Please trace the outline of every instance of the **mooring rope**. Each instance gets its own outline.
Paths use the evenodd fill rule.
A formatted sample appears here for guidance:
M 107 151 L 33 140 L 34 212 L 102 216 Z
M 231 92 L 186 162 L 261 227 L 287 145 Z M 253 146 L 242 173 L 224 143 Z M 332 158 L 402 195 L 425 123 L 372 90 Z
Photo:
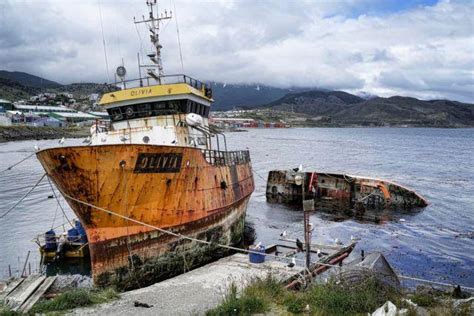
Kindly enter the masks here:
M 33 153 L 24 158 L 12 165 L 5 169 L 0 171 L 0 174 L 4 172 L 8 171 L 25 161 L 30 158 L 36 154 L 36 152 Z
M 67 198 L 73 201 L 104 212 L 118 217 L 131 222 L 142 225 L 146 227 L 154 229 L 165 234 L 171 235 L 178 238 L 187 240 L 218 247 L 241 252 L 263 255 L 259 252 L 250 250 L 217 243 L 199 239 L 181 234 L 170 231 L 147 223 L 131 218 L 92 204 L 87 202 L 82 201 L 71 196 L 62 191 L 58 188 L 59 191 Z M 263 254 L 268 257 L 273 257 L 279 259 L 291 260 L 293 258 L 287 258 L 269 254 Z M 301 259 L 295 258 L 296 261 L 305 262 L 305 260 Z
M 60 203 L 59 198 L 57 196 L 53 186 L 50 180 L 49 175 L 48 175 L 47 179 L 52 191 L 56 201 L 61 210 L 64 217 L 72 228 L 74 228 L 74 227 L 69 219 L 66 214 L 65 211 Z
M 404 279 L 416 281 L 420 282 L 427 283 L 444 286 L 449 287 L 453 287 L 456 285 L 452 284 L 434 281 L 418 278 L 407 276 L 401 275 L 397 275 L 397 277 Z M 459 285 L 461 288 L 466 289 L 472 291 L 474 291 L 474 287 L 469 287 L 461 285 Z
M 293 260 L 304 263 L 307 261 L 304 259 L 285 257 L 269 254 L 263 254 L 259 252 L 241 248 L 215 243 L 191 237 L 177 233 L 164 229 L 158 227 L 132 218 L 128 218 L 125 216 L 117 213 L 89 203 L 82 201 L 71 196 L 62 191 L 58 187 L 58 189 L 65 197 L 70 199 L 78 203 L 91 207 L 109 214 L 114 215 L 121 218 L 159 231 L 163 233 L 171 235 L 180 238 L 200 243 L 245 253 L 251 254 L 256 254 L 263 255 L 276 259 Z M 400 275 L 397 275 L 397 277 L 405 279 L 450 287 L 454 287 L 457 285 L 452 284 L 434 281 L 418 278 Z M 316 262 L 314 266 L 340 267 L 339 265 Z M 474 291 L 474 288 L 460 285 L 464 289 Z
M 130 215 L 130 209 L 127 207 L 128 201 L 127 178 L 124 167 L 123 166 L 122 171 L 124 179 L 123 181 L 124 185 L 124 207 L 126 211 L 127 209 L 127 217 L 131 216 Z M 126 227 L 127 236 L 127 240 L 126 242 L 127 248 L 129 255 L 129 259 L 131 264 L 132 270 L 132 272 L 135 272 L 135 266 L 134 259 L 130 245 L 130 237 L 128 225 Z M 138 279 L 136 279 L 136 283 L 138 284 L 139 288 L 141 288 L 141 284 L 140 284 Z
M 45 172 L 42 176 L 34 186 L 19 200 L 5 212 L 1 215 L 0 214 L 0 219 L 3 218 L 18 205 L 37 187 L 39 185 L 46 175 L 46 173 Z
M 262 179 L 262 180 L 267 181 L 267 179 L 266 179 L 262 176 L 254 169 L 253 170 L 253 171 L 256 175 Z

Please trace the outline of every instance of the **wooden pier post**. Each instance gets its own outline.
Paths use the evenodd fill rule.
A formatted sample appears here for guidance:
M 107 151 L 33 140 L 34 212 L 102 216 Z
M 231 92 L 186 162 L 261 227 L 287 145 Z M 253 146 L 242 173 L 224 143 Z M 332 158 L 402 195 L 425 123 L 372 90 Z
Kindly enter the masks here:
M 28 251 L 27 255 L 23 268 L 22 272 L 20 276 L 22 277 L 24 276 L 26 272 L 26 268 L 30 254 L 30 251 Z

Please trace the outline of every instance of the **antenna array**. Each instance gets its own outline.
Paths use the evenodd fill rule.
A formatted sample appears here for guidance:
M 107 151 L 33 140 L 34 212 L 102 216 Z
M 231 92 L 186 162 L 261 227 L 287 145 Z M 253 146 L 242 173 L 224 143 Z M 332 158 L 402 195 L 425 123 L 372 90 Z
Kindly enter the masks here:
M 141 20 L 137 21 L 134 16 L 134 23 L 136 24 L 145 23 L 150 33 L 150 40 L 154 47 L 155 51 L 148 54 L 147 55 L 153 64 L 139 64 L 139 68 L 146 68 L 148 75 L 156 80 L 161 84 L 161 77 L 164 76 L 164 72 L 162 63 L 161 52 L 162 46 L 159 40 L 160 23 L 165 20 L 172 19 L 172 11 L 165 10 L 164 13 L 158 14 L 158 5 L 157 0 L 147 0 L 146 3 L 149 9 L 149 15 L 146 19 L 143 15 Z M 157 68 L 158 73 L 154 72 Z M 154 15 L 156 10 L 156 16 Z

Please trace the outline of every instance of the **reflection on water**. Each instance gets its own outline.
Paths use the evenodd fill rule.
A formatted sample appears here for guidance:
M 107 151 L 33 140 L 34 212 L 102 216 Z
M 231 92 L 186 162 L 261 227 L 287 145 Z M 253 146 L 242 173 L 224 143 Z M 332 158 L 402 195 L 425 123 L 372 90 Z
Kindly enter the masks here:
M 267 244 L 275 243 L 282 231 L 286 230 L 290 238 L 302 238 L 303 212 L 278 204 L 267 204 L 265 194 L 266 178 L 269 170 L 293 168 L 301 164 L 309 171 L 315 170 L 336 173 L 345 173 L 391 180 L 419 192 L 430 202 L 429 206 L 416 212 L 396 212 L 388 214 L 375 214 L 380 216 L 378 223 L 363 219 L 348 218 L 342 214 L 330 214 L 316 211 L 310 218 L 315 227 L 313 243 L 333 243 L 336 238 L 347 243 L 352 235 L 361 239 L 352 257 L 359 255 L 360 251 L 382 251 L 398 272 L 443 282 L 452 282 L 474 287 L 474 277 L 472 270 L 474 263 L 474 165 L 472 155 L 474 144 L 474 129 L 417 129 L 359 128 L 330 129 L 316 128 L 312 129 L 298 129 L 252 130 L 246 133 L 227 133 L 227 143 L 231 150 L 249 148 L 255 173 L 256 189 L 249 203 L 247 219 L 256 228 L 257 240 Z M 14 270 L 21 270 L 27 251 L 31 250 L 30 262 L 32 266 L 39 265 L 40 259 L 38 250 L 32 240 L 35 236 L 67 221 L 57 206 L 54 199 L 48 199 L 51 190 L 47 182 L 43 182 L 17 208 L 0 221 L 0 276 L 8 275 L 8 264 Z M 20 198 L 42 176 L 43 170 L 34 156 L 12 170 L 0 174 L 0 213 L 4 212 Z M 32 153 L 34 144 L 43 147 L 59 145 L 53 141 L 30 141 L 0 144 L 0 171 Z M 88 266 L 79 263 L 73 266 L 74 272 L 89 274 Z M 48 273 L 65 272 L 64 267 L 53 265 L 48 267 Z M 61 199 L 67 216 L 74 217 L 66 203 Z M 66 145 L 80 144 L 82 140 L 66 140 Z
M 50 276 L 60 274 L 77 274 L 91 276 L 91 269 L 90 258 L 86 257 L 87 258 L 70 258 L 66 260 L 49 262 L 45 264 L 46 275 Z

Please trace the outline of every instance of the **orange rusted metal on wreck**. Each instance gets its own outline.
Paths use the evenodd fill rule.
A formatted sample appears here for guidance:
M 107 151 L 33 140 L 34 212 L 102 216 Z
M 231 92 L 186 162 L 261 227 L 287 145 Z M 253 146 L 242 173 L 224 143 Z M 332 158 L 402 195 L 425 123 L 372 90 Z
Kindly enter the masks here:
M 290 204 L 301 204 L 303 191 L 301 187 L 305 187 L 305 199 L 313 199 L 316 209 L 336 212 L 341 211 L 348 213 L 348 211 L 357 210 L 357 214 L 366 209 L 415 209 L 424 207 L 428 205 L 427 200 L 414 191 L 390 181 L 340 174 L 317 172 L 303 172 L 296 169 L 290 170 L 273 170 L 269 172 L 267 183 L 266 193 L 267 201 Z M 296 180 L 296 177 L 301 177 L 303 184 L 299 185 Z

